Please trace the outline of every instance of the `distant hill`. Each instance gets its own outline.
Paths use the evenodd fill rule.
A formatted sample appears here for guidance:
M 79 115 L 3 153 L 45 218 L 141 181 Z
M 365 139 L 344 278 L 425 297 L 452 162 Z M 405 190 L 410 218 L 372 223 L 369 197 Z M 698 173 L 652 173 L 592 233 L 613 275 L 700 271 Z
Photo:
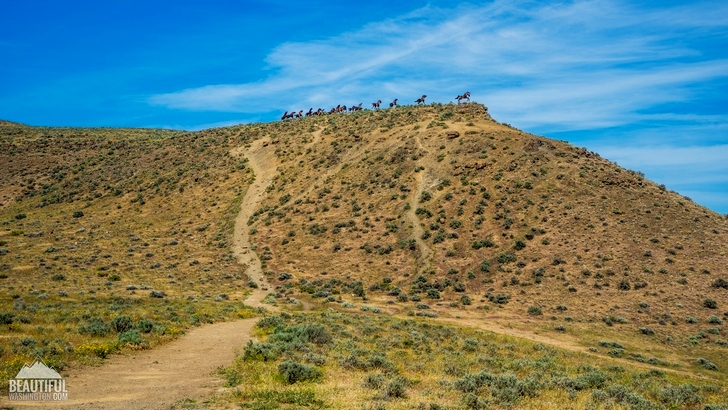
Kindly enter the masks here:
M 0 119 L 0 126 L 22 126 L 22 124 L 17 123 Z

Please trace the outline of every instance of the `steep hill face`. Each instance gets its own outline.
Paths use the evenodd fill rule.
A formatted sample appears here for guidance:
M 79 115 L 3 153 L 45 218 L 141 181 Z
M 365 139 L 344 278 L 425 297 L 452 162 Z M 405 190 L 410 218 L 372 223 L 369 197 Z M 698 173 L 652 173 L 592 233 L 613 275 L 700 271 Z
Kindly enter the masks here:
M 281 294 L 304 292 L 320 297 L 356 292 L 381 301 L 392 300 L 408 309 L 419 299 L 451 308 L 472 302 L 466 310 L 490 305 L 500 296 L 507 312 L 526 315 L 528 307 L 539 307 L 544 314 L 568 314 L 587 321 L 619 315 L 639 324 L 683 323 L 686 316 L 723 315 L 727 293 L 719 279 L 726 278 L 727 219 L 644 178 L 640 173 L 626 170 L 584 149 L 523 132 L 493 120 L 482 105 L 466 104 L 458 106 L 401 107 L 394 110 L 305 119 L 240 131 L 271 140 L 269 148 L 276 152 L 278 175 L 268 189 L 268 196 L 249 223 L 269 274 Z M 718 311 L 704 307 L 708 298 L 718 302 Z
M 582 148 L 524 132 L 493 120 L 481 104 L 401 107 L 207 130 L 193 133 L 158 130 L 47 128 L 4 123 L 0 129 L 0 267 L 0 311 L 18 339 L 0 339 L 0 348 L 31 352 L 19 338 L 41 337 L 46 328 L 54 329 L 76 345 L 90 339 L 86 329 L 123 314 L 178 328 L 234 313 L 253 287 L 235 254 L 255 251 L 275 299 L 281 306 L 302 299 L 311 305 L 345 309 L 353 302 L 391 313 L 448 317 L 479 326 L 500 321 L 503 330 L 512 324 L 558 337 L 576 338 L 582 346 L 594 346 L 601 337 L 625 338 L 636 348 L 648 344 L 659 349 L 664 358 L 698 368 L 696 357 L 706 357 L 722 368 L 725 362 L 724 312 L 728 311 L 727 233 L 726 218 Z M 235 219 L 248 189 L 257 189 L 246 228 L 252 247 L 233 251 Z

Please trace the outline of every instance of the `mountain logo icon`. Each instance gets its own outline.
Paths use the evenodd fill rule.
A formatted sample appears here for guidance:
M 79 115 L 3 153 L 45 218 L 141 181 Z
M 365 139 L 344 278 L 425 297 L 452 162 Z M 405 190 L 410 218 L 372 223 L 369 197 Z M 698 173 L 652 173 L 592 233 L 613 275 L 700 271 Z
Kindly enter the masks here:
M 61 375 L 55 370 L 53 368 L 46 365 L 41 360 L 37 360 L 30 365 L 25 364 L 20 370 L 15 379 L 62 379 Z
M 47 366 L 43 361 L 38 358 L 30 365 L 26 363 L 19 371 L 15 378 L 8 380 L 8 391 L 10 401 L 63 401 L 68 400 L 68 391 L 66 387 L 65 381 L 57 371 L 51 367 Z

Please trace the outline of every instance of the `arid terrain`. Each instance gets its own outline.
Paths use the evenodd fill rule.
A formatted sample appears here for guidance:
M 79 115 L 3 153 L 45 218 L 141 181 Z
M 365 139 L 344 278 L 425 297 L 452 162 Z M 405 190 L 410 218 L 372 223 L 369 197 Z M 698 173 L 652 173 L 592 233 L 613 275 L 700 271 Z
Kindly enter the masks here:
M 524 132 L 492 119 L 483 105 L 436 103 L 213 129 L 192 133 L 165 130 L 48 128 L 0 122 L 0 224 L 0 404 L 6 405 L 7 381 L 36 356 L 62 372 L 73 396 L 68 408 L 562 408 L 567 401 L 575 408 L 728 408 L 728 342 L 723 321 L 728 320 L 728 219 L 586 149 Z

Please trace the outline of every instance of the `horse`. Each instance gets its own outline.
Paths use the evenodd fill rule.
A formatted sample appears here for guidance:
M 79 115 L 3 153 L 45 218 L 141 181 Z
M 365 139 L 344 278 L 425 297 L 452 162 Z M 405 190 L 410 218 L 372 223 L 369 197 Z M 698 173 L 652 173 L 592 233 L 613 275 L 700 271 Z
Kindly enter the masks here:
M 427 97 L 426 95 L 422 95 L 422 97 L 417 99 L 417 100 L 414 101 L 418 104 L 422 103 L 423 105 L 425 102 L 425 98 Z
M 466 99 L 469 101 L 470 101 L 470 92 L 468 91 L 462 95 L 458 95 L 456 98 L 459 105 L 461 102 L 461 100 Z
M 282 115 L 281 120 L 284 120 L 288 118 L 288 111 L 287 111 Z
M 383 101 L 379 100 L 376 102 L 372 103 L 372 109 L 379 109 L 380 107 L 381 102 Z
M 362 110 L 362 103 L 361 103 L 357 106 L 351 106 L 349 109 L 350 113 L 351 112 Z
M 390 108 L 396 107 L 398 105 L 397 100 L 398 102 L 398 99 L 394 99 L 394 101 L 389 104 Z
M 306 117 L 310 116 L 314 114 L 313 112 L 313 108 L 311 107 L 305 115 Z

